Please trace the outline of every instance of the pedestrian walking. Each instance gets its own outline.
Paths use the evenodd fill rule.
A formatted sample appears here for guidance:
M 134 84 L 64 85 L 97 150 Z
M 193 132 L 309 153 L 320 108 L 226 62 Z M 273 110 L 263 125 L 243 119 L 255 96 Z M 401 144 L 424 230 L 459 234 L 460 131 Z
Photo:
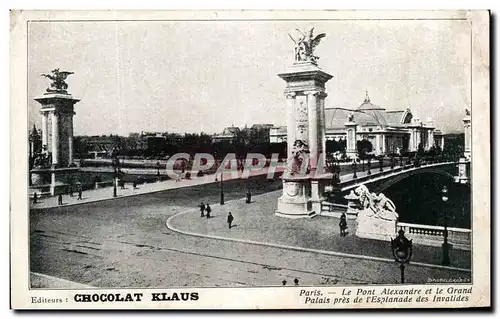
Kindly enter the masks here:
M 69 193 L 70 197 L 73 197 L 73 188 L 70 184 L 69 186 Z
M 58 205 L 62 205 L 63 204 L 62 199 L 62 194 L 59 194 L 58 199 Z
M 294 282 L 297 287 L 299 285 L 299 281 L 298 278 L 296 278 L 295 277 Z
M 227 218 L 227 222 L 230 230 L 232 226 L 232 224 L 233 220 L 234 222 L 234 218 L 231 213 L 230 211 Z
M 78 196 L 77 200 L 82 200 L 82 190 L 81 186 L 78 190 Z
M 204 203 L 202 201 L 200 205 L 199 205 L 201 216 L 199 217 L 204 217 L 204 212 L 206 208 Z
M 347 225 L 346 214 L 344 213 L 342 213 L 339 224 L 340 230 L 340 236 L 344 237 L 346 234 Z
M 35 192 L 33 196 L 33 204 L 36 204 L 38 199 L 38 196 L 36 192 Z
M 246 194 L 246 201 L 247 205 L 249 203 L 251 203 L 251 193 L 249 189 Z
M 133 189 L 137 189 L 137 182 L 138 181 L 134 180 L 133 185 Z
M 207 202 L 207 204 L 205 209 L 206 211 L 206 218 L 208 219 L 210 218 L 211 208 Z

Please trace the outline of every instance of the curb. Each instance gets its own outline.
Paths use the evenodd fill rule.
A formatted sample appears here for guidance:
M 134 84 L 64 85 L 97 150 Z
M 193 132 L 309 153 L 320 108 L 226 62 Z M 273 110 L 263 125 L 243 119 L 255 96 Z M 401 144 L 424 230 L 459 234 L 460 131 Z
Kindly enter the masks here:
M 242 243 L 257 245 L 276 248 L 286 249 L 296 251 L 308 252 L 332 256 L 347 258 L 351 258 L 383 262 L 390 263 L 394 263 L 394 260 L 380 257 L 376 257 L 363 255 L 359 255 L 323 250 L 295 246 L 291 246 L 280 244 L 261 242 L 249 240 L 232 238 L 222 237 L 223 236 L 207 235 L 184 231 L 178 229 L 172 226 L 171 221 L 174 217 L 196 211 L 194 208 L 186 211 L 176 214 L 168 218 L 165 225 L 168 229 L 178 233 L 190 236 L 220 240 Z M 471 273 L 472 271 L 468 269 L 456 267 L 431 264 L 419 262 L 411 262 L 410 265 L 413 265 L 440 269 L 451 270 Z
M 55 208 L 60 207 L 65 207 L 74 206 L 92 203 L 107 201 L 136 196 L 156 193 L 166 191 L 178 189 L 203 185 L 219 183 L 218 181 L 207 181 L 209 182 L 200 183 L 192 185 L 182 185 L 178 187 L 167 188 L 159 190 L 155 190 L 147 192 L 141 193 L 136 193 L 124 195 L 119 195 L 116 197 L 112 197 L 87 201 L 83 201 L 69 204 L 61 205 L 57 205 L 42 207 L 30 207 L 29 210 L 39 210 Z M 237 179 L 230 179 L 224 181 L 232 181 Z M 112 190 L 111 186 L 109 190 Z M 237 178 L 240 179 L 242 178 Z
M 213 181 L 209 181 L 192 185 L 183 185 L 178 187 L 168 188 L 141 193 L 136 193 L 118 196 L 116 197 L 111 197 L 100 199 L 93 200 L 89 201 L 85 201 L 68 204 L 62 205 L 57 205 L 41 207 L 29 207 L 30 210 L 39 210 L 55 208 L 60 207 L 64 207 L 81 205 L 86 204 L 106 201 L 115 200 L 122 198 L 156 193 L 166 191 L 184 188 L 219 183 L 219 181 L 211 180 Z M 243 178 L 239 177 L 235 179 L 235 178 L 226 179 L 223 181 L 227 181 L 227 182 L 236 180 L 240 180 Z M 251 177 L 256 177 L 269 174 L 267 173 L 258 174 Z

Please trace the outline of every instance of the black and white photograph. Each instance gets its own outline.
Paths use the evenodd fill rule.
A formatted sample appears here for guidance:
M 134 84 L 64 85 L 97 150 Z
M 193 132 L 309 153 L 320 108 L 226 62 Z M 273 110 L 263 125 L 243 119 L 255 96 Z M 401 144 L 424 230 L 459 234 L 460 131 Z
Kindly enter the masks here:
M 490 305 L 490 198 L 489 11 L 299 11 L 155 11 L 138 13 L 123 11 L 11 11 L 11 65 L 19 71 L 12 75 L 11 140 L 21 146 L 11 150 L 11 220 L 13 308 L 21 309 L 125 309 L 129 308 L 214 309 L 458 308 Z

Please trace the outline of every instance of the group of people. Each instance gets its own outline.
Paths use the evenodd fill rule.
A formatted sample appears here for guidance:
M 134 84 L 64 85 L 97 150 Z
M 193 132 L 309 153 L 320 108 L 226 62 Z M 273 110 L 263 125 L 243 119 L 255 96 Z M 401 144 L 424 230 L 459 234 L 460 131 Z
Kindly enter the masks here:
M 204 204 L 202 201 L 200 205 L 199 204 L 200 212 L 200 217 L 202 218 L 206 216 L 207 219 L 211 217 L 211 208 L 209 204 Z M 234 220 L 234 218 L 231 212 L 229 212 L 227 219 L 227 221 L 229 229 L 233 228 L 232 227 L 232 224 Z
M 209 204 L 207 202 L 206 206 L 202 201 L 199 207 L 200 207 L 200 211 L 201 215 L 200 217 L 202 218 L 206 216 L 206 217 L 207 219 L 211 217 L 210 215 L 211 213 L 211 208 Z M 206 215 L 205 214 L 206 211 Z

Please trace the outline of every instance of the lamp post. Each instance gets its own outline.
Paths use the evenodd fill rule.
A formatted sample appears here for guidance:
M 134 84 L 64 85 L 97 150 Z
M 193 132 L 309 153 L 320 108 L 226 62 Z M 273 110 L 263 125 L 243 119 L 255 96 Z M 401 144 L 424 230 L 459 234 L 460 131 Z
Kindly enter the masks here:
M 223 181 L 223 172 L 221 172 L 220 185 L 220 205 L 224 205 L 224 198 Z
M 404 229 L 399 229 L 398 236 L 394 239 L 391 238 L 391 246 L 394 258 L 397 263 L 399 263 L 399 267 L 401 272 L 401 281 L 402 285 L 405 282 L 404 277 L 405 264 L 410 262 L 412 255 L 412 240 L 408 240 L 404 235 Z
M 351 166 L 352 166 L 353 172 L 354 172 L 353 175 L 353 179 L 356 179 L 357 177 L 356 170 L 357 172 L 357 166 L 356 159 L 354 159 L 354 160 Z
M 367 175 L 371 175 L 371 158 L 368 158 L 367 166 L 368 172 L 367 170 Z
M 116 152 L 113 152 L 112 161 L 114 175 L 113 173 L 113 197 L 117 197 L 117 184 L 118 172 L 119 160 L 117 155 Z
M 443 221 L 444 231 L 443 235 L 442 254 L 442 265 L 450 265 L 449 251 L 448 236 L 448 225 L 446 207 L 446 203 L 448 200 L 448 190 L 446 186 L 443 186 L 443 187 L 441 191 L 442 195 L 443 207 L 443 215 L 444 219 Z
M 394 164 L 395 160 L 394 155 L 392 155 L 391 158 L 391 170 L 395 169 L 394 168 L 394 166 L 395 162 Z
M 382 154 L 379 158 L 379 171 L 382 172 L 383 172 L 383 158 Z
M 160 176 L 160 169 L 161 165 L 159 161 L 158 160 L 156 164 L 157 168 L 157 176 Z
M 364 162 L 364 156 L 363 154 L 362 161 L 362 171 L 364 172 L 365 171 Z

